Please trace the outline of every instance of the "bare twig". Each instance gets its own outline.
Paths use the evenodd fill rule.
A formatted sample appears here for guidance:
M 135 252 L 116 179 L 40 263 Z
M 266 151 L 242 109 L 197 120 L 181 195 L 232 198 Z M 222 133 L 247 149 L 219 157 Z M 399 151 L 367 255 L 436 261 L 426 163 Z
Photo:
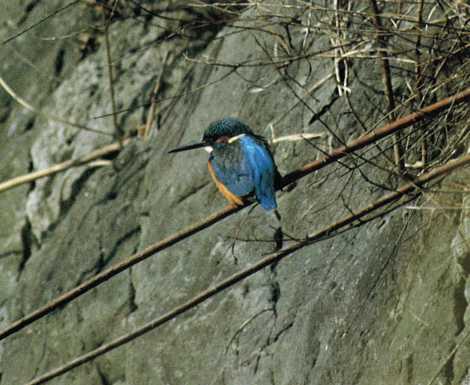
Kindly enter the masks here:
M 380 139 L 390 135 L 402 129 L 431 116 L 458 103 L 470 100 L 470 87 L 462 92 L 451 97 L 443 99 L 440 101 L 396 120 L 382 127 L 369 132 L 361 136 L 347 145 L 332 150 L 331 153 L 316 161 L 309 163 L 302 168 L 287 175 L 283 179 L 283 184 L 286 185 L 308 174 L 320 164 L 328 164 L 337 160 L 348 154 L 353 152 L 375 142 Z
M 247 202 L 242 206 L 228 205 L 220 211 L 210 215 L 205 219 L 182 230 L 150 246 L 103 271 L 74 288 L 51 301 L 47 304 L 11 324 L 0 332 L 0 340 L 22 329 L 28 325 L 70 302 L 121 272 L 159 252 L 193 235 L 252 204 Z M 347 145 L 338 148 L 322 158 L 307 164 L 303 167 L 285 176 L 280 187 L 284 187 L 291 183 L 372 143 L 433 115 L 458 103 L 470 100 L 470 87 L 464 91 L 404 117 L 381 128 L 372 131 L 358 138 Z
M 309 140 L 314 139 L 318 139 L 326 136 L 326 134 L 324 133 L 298 133 L 300 134 L 285 135 L 287 136 L 277 137 L 273 137 L 271 143 L 276 143 L 284 141 L 290 141 L 288 142 L 296 141 Z
M 236 68 L 231 68 L 230 70 L 223 74 L 218 78 L 214 80 L 195 87 L 191 89 L 180 92 L 170 96 L 159 98 L 156 101 L 156 103 L 160 103 L 166 101 L 174 101 L 182 97 L 194 94 L 202 90 L 220 83 L 230 76 L 235 72 L 236 72 Z M 138 108 L 147 107 L 151 104 L 145 103 L 131 108 L 126 108 L 116 111 L 117 114 L 125 113 L 131 111 L 133 111 Z M 92 119 L 99 119 L 108 117 L 112 115 L 112 113 L 106 113 L 99 115 L 93 116 Z
M 237 330 L 226 345 L 225 354 L 227 354 L 231 345 L 240 335 L 246 327 L 248 325 L 254 320 L 258 317 L 267 312 L 274 312 L 274 311 L 273 307 L 269 307 L 257 312 L 249 318 L 245 320 L 242 324 Z
M 301 104 L 301 101 L 297 100 L 292 105 L 288 107 L 285 111 L 270 122 L 268 126 L 270 127 L 272 133 L 272 137 L 273 143 L 275 139 L 274 130 L 274 126 L 278 123 L 282 121 L 288 114 Z M 321 79 L 316 82 L 309 88 L 305 92 L 305 96 L 310 96 L 314 98 L 313 94 L 319 89 L 330 79 L 334 77 L 334 73 L 330 73 Z
M 17 38 L 27 32 L 33 29 L 47 20 L 66 10 L 71 7 L 79 3 L 82 0 L 75 0 L 71 2 L 62 7 L 57 9 L 51 13 L 25 29 L 19 32 L 3 41 L 1 44 L 4 45 Z
M 151 95 L 151 103 L 149 111 L 147 117 L 145 128 L 142 136 L 143 136 L 144 140 L 148 139 L 149 134 L 152 127 L 154 123 L 156 114 L 157 99 L 157 95 L 160 89 L 163 76 L 165 72 L 167 60 L 168 60 L 168 51 L 166 51 L 163 59 L 160 73 L 155 83 L 153 91 Z
M 343 97 L 343 94 L 346 94 L 351 91 L 348 87 L 348 72 L 349 72 L 347 59 L 346 61 L 345 56 L 345 51 L 343 47 L 343 42 L 341 30 L 341 17 L 339 12 L 340 8 L 339 0 L 334 0 L 333 5 L 335 12 L 334 16 L 335 22 L 336 36 L 331 38 L 333 45 L 337 46 L 334 52 L 335 53 L 334 64 L 337 85 L 338 95 Z
M 423 98 L 421 90 L 422 84 L 424 79 L 422 71 L 421 54 L 421 42 L 423 30 L 423 18 L 424 0 L 419 0 L 418 8 L 418 12 L 417 23 L 418 33 L 416 41 L 415 51 L 416 55 L 416 92 L 418 96 L 419 108 L 423 102 Z M 427 137 L 423 136 L 421 146 L 421 163 L 426 164 L 428 156 L 428 148 L 426 138 Z
M 25 108 L 29 110 L 45 117 L 46 119 L 74 127 L 79 129 L 88 131 L 104 135 L 111 135 L 105 132 L 88 127 L 83 125 L 68 121 L 62 118 L 42 111 L 33 106 L 15 93 L 15 92 L 6 82 L 1 76 L 0 78 L 0 86 L 18 103 Z
M 122 145 L 129 143 L 130 139 L 125 139 L 122 144 L 118 143 L 111 144 L 95 150 L 80 158 L 65 161 L 54 165 L 49 168 L 26 174 L 0 183 L 0 193 L 8 190 L 23 184 L 32 182 L 36 180 L 62 172 L 73 167 L 77 167 L 91 162 L 103 157 L 120 151 Z
M 116 7 L 119 0 L 115 0 L 111 11 L 108 20 L 106 17 L 106 12 L 103 12 L 104 32 L 105 39 L 105 43 L 106 51 L 105 49 L 108 72 L 109 87 L 112 109 L 112 115 L 113 123 L 115 134 L 115 139 L 122 143 L 123 133 L 121 126 L 118 124 L 117 117 L 117 110 L 114 87 L 114 77 L 112 60 L 111 55 L 111 48 L 109 36 L 109 29 L 113 16 Z
M 380 12 L 376 0 L 369 0 L 373 11 L 374 23 L 377 30 L 377 41 L 380 47 L 379 54 L 381 58 L 382 68 L 382 75 L 388 103 L 388 112 L 390 115 L 390 120 L 394 120 L 395 100 L 394 102 L 393 90 L 390 66 L 387 51 L 387 44 L 383 34 L 384 30 L 379 14 Z M 403 151 L 401 142 L 400 133 L 397 133 L 394 137 L 394 159 L 399 172 L 401 174 L 404 170 L 404 164 Z

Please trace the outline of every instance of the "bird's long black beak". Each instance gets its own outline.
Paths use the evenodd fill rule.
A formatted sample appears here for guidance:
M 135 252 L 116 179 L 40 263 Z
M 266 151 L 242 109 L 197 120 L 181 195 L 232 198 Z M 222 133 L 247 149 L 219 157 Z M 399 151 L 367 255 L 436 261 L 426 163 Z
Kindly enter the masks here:
M 195 143 L 178 147 L 167 152 L 169 153 L 173 153 L 190 150 L 194 149 L 208 146 L 209 144 L 205 142 L 197 142 L 199 143 Z

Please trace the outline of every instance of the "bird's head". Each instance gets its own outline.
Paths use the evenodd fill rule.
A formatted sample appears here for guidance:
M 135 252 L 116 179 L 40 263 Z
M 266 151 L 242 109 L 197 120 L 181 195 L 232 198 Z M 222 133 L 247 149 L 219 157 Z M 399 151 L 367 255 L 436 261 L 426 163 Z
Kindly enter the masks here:
M 236 118 L 230 117 L 226 117 L 219 120 L 212 122 L 207 128 L 204 133 L 203 138 L 203 142 L 207 143 L 211 145 L 218 144 L 224 144 L 232 142 L 237 139 L 243 135 L 253 135 L 253 133 L 249 127 L 245 123 L 240 120 Z
M 254 135 L 249 127 L 239 119 L 231 117 L 226 117 L 219 120 L 212 122 L 206 129 L 203 135 L 202 141 L 197 143 L 181 146 L 168 152 L 171 153 L 189 150 L 203 147 L 210 153 L 215 146 L 222 146 L 233 142 L 239 139 L 244 135 Z

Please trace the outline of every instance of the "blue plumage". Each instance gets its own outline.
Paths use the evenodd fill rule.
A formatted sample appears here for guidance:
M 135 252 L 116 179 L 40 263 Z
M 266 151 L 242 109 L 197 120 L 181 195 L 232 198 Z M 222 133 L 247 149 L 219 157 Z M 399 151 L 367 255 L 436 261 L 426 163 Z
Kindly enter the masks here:
M 238 140 L 232 143 L 220 146 L 215 145 L 210 157 L 210 161 L 213 167 L 217 177 L 231 192 L 240 197 L 246 196 L 254 192 L 258 201 L 264 209 L 269 210 L 277 208 L 275 193 L 275 179 L 277 176 L 277 171 L 271 154 L 263 141 L 252 136 L 244 135 Z
M 263 143 L 257 141 L 252 137 L 246 136 L 240 139 L 252 171 L 252 178 L 254 185 L 254 189 L 256 197 L 264 209 L 269 210 L 277 208 L 277 204 L 275 194 L 275 189 L 276 179 L 278 176 L 278 172 L 270 152 Z

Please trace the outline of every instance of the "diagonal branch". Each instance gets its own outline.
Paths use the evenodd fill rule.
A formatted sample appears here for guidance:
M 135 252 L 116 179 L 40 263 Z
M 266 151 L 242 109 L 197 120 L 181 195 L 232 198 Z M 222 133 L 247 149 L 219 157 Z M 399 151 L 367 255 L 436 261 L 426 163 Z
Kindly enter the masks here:
M 309 235 L 306 239 L 267 256 L 256 263 L 232 275 L 200 293 L 186 302 L 174 308 L 162 316 L 151 321 L 135 330 L 74 359 L 64 365 L 52 370 L 25 385 L 37 385 L 59 376 L 75 368 L 125 344 L 165 324 L 209 299 L 269 266 L 273 265 L 297 251 L 305 247 L 321 240 L 335 232 L 361 220 L 365 216 L 411 193 L 422 194 L 421 186 L 435 179 L 447 175 L 458 168 L 470 164 L 470 153 L 458 159 L 452 161 L 417 178 L 414 182 L 406 184 L 389 194 L 368 205 L 359 211 L 351 214 L 313 234 Z
M 159 252 L 195 234 L 252 204 L 246 203 L 242 206 L 228 205 L 218 212 L 212 214 L 205 219 L 182 230 L 162 240 L 147 247 L 141 251 L 106 269 L 76 287 L 54 299 L 47 304 L 11 324 L 0 332 L 0 340 L 22 329 L 28 325 L 70 302 L 121 272 Z M 354 152 L 376 141 L 412 125 L 441 111 L 463 102 L 470 100 L 470 87 L 464 91 L 442 100 L 366 134 L 358 138 L 347 145 L 338 148 L 322 158 L 307 164 L 303 167 L 286 175 L 283 179 L 281 188 Z
M 75 0 L 57 9 L 48 15 L 44 17 L 30 26 L 17 33 L 12 36 L 11 36 L 0 43 L 2 45 L 4 45 L 17 38 L 27 32 L 33 29 L 47 20 L 54 17 L 58 14 L 79 3 L 82 0 Z
M 71 159 L 54 165 L 46 169 L 40 170 L 30 173 L 22 175 L 0 183 L 0 193 L 26 183 L 30 183 L 36 180 L 62 172 L 70 168 L 80 166 L 89 163 L 102 157 L 107 156 L 120 151 L 122 146 L 129 143 L 130 139 L 125 139 L 122 144 L 116 143 L 110 144 L 93 151 L 83 157 L 76 159 Z

